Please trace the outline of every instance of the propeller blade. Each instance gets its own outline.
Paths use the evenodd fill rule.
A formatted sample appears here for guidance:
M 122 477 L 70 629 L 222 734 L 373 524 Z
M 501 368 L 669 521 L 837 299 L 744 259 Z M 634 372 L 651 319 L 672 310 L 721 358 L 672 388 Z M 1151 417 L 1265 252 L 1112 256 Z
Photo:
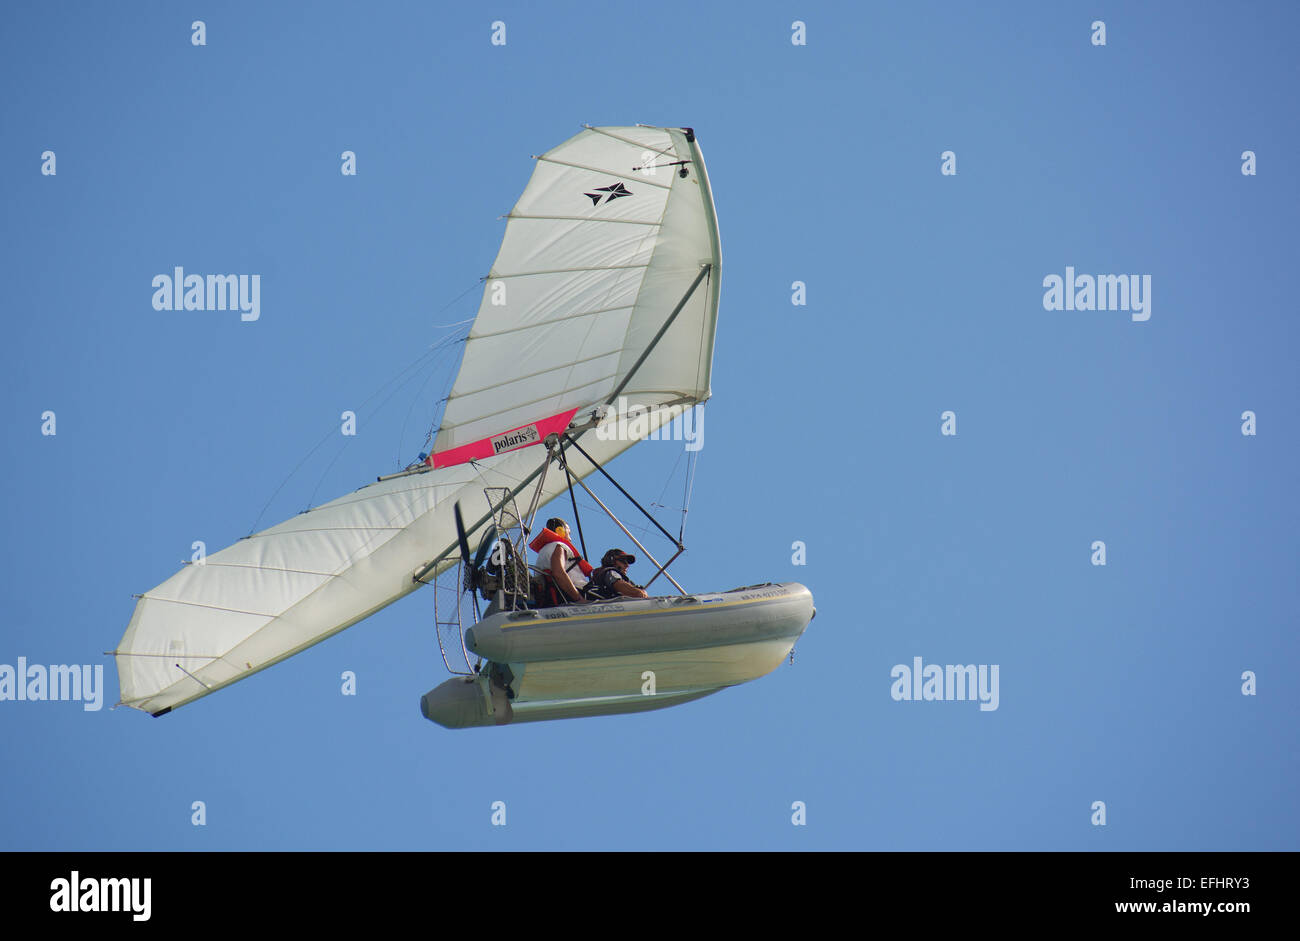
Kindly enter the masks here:
M 467 568 L 471 566 L 471 553 L 464 525 L 459 503 L 457 502 L 454 507 L 454 515 L 462 562 Z
M 461 556 L 464 583 L 463 587 L 464 591 L 473 593 L 478 583 L 477 568 L 471 561 L 469 544 L 458 501 L 454 506 L 454 516 Z
M 487 533 L 480 545 L 474 559 L 474 566 L 477 570 L 482 567 L 487 557 L 488 553 L 496 539 L 497 534 L 494 526 L 489 526 Z

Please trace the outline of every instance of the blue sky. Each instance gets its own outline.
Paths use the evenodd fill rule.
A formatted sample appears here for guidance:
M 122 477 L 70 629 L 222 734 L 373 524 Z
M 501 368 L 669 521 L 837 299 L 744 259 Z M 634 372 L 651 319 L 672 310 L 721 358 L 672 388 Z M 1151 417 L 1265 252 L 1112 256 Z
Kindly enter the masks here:
M 0 702 L 0 849 L 782 849 L 1297 850 L 1297 453 L 1294 289 L 1296 9 L 1292 4 L 892 4 L 560 4 L 304 6 L 205 2 L 13 6 L 1 40 L 6 341 L 0 349 L 4 467 L 0 663 L 103 664 L 109 704 L 118 694 L 111 657 L 139 593 L 171 576 L 199 538 L 213 551 L 265 526 L 352 489 L 413 459 L 458 363 L 446 354 L 393 392 L 386 383 L 475 309 L 509 211 L 539 154 L 589 123 L 695 126 L 714 186 L 724 262 L 712 388 L 679 581 L 700 592 L 771 580 L 806 583 L 819 609 L 790 666 L 694 704 L 645 715 L 448 732 L 420 718 L 418 697 L 446 677 L 434 643 L 432 597 L 421 591 L 306 653 L 161 719 L 64 702 Z M 151 278 L 180 265 L 192 272 L 260 272 L 262 316 L 153 310 Z M 919 655 L 926 663 L 999 665 L 1000 706 L 892 700 L 890 669 Z M 1043 309 L 1044 277 L 1077 273 L 1150 275 L 1153 315 Z M 676 529 L 682 443 L 645 442 L 612 468 Z M 359 412 L 356 438 L 333 435 L 344 408 Z M 588 543 L 620 542 L 590 514 Z M 357 673 L 358 696 L 339 695 L 342 671 Z M 357 153 L 357 176 L 339 174 L 341 151 Z M 190 45 L 193 19 L 206 22 L 207 46 Z M 495 800 L 507 802 L 507 826 L 490 825 Z M 791 45 L 792 21 L 807 23 L 807 45 Z M 807 284 L 807 306 L 791 305 L 793 281 Z M 490 44 L 492 21 L 506 22 L 506 45 Z M 806 803 L 807 826 L 791 825 L 792 802 Z M 1256 152 L 1257 176 L 1241 174 L 1244 150 Z M 57 435 L 40 434 L 44 411 L 56 412 Z M 1257 435 L 1241 435 L 1243 411 L 1256 413 Z M 191 825 L 192 802 L 205 802 L 207 825 Z M 939 433 L 945 410 L 956 413 L 957 435 Z M 793 541 L 807 544 L 807 565 L 791 564 Z M 1090 42 L 1095 19 L 1106 21 L 1106 46 Z M 945 150 L 956 153 L 956 176 L 939 173 Z M 1091 564 L 1093 541 L 1106 542 L 1106 566 Z M 1258 695 L 1241 695 L 1246 670 L 1257 674 Z

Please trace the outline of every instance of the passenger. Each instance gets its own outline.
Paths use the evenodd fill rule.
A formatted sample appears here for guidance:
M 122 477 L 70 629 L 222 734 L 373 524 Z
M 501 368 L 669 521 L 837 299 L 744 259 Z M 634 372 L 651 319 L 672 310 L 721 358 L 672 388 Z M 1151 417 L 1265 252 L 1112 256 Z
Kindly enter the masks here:
M 547 580 L 550 605 L 558 605 L 566 602 L 580 604 L 585 602 L 581 592 L 594 568 L 581 555 L 569 540 L 569 527 L 562 518 L 550 518 L 546 524 L 546 528 L 529 544 L 532 550 L 538 552 L 537 565 Z
M 648 597 L 645 590 L 631 582 L 627 575 L 627 567 L 635 562 L 635 557 L 624 552 L 620 549 L 610 549 L 602 558 L 602 566 L 592 573 L 586 591 L 588 597 L 608 600 L 625 598 L 644 599 Z

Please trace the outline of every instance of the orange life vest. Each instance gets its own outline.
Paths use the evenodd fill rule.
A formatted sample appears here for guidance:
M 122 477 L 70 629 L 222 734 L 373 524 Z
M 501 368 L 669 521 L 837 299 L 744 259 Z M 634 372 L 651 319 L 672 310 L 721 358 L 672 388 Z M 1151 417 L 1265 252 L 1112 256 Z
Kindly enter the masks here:
M 541 533 L 530 542 L 530 550 L 538 552 L 547 545 L 553 542 L 559 542 L 569 550 L 573 557 L 577 559 L 579 567 L 584 575 L 590 577 L 594 567 L 584 559 L 581 554 L 568 539 L 560 536 L 550 529 L 543 529 Z
M 568 539 L 560 536 L 550 529 L 543 529 L 541 533 L 530 542 L 529 546 L 534 552 L 538 552 L 549 544 L 558 542 L 571 552 L 573 558 L 577 560 L 579 568 L 585 576 L 590 576 L 594 568 L 581 555 Z M 534 603 L 541 607 L 557 606 L 571 603 L 561 593 L 552 573 L 548 570 L 542 573 L 541 591 L 539 597 L 534 598 Z

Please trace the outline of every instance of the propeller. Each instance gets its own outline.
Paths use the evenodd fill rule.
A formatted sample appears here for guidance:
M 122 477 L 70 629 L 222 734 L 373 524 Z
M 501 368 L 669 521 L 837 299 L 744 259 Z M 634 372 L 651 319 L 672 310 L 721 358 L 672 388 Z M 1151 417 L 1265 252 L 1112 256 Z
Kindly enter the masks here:
M 472 592 L 479 587 L 481 581 L 480 576 L 492 545 L 496 542 L 498 534 L 494 525 L 489 526 L 472 560 L 469 542 L 459 504 L 454 505 L 454 514 L 464 576 L 464 591 Z M 489 574 L 498 574 L 489 566 L 487 570 Z
M 471 553 L 460 507 L 458 501 L 454 506 L 454 515 L 460 551 L 465 583 L 464 587 L 466 591 L 473 592 L 477 584 L 477 567 L 471 560 Z
M 462 561 L 466 566 L 470 565 L 471 553 L 460 507 L 458 501 L 454 506 L 454 515 L 457 533 L 461 554 Z

